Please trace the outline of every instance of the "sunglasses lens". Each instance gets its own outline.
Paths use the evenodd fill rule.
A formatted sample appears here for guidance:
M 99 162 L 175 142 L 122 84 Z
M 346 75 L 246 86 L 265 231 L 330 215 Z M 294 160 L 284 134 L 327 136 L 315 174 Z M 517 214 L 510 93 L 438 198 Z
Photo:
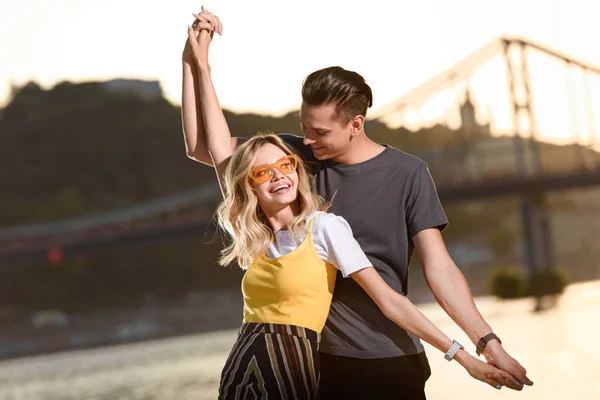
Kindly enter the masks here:
M 293 156 L 289 156 L 279 160 L 275 163 L 270 165 L 266 165 L 257 167 L 250 172 L 250 176 L 253 180 L 259 184 L 263 183 L 271 179 L 273 172 L 273 166 L 279 171 L 284 174 L 291 174 L 297 169 L 298 163 L 297 159 Z
M 256 182 L 260 183 L 265 182 L 270 179 L 270 172 L 269 168 L 264 167 L 266 168 L 261 168 L 251 171 L 251 176 Z
M 295 158 L 291 157 L 286 157 L 285 159 L 281 160 L 278 166 L 278 168 L 281 172 L 285 174 L 289 174 L 295 171 L 297 166 L 297 162 Z

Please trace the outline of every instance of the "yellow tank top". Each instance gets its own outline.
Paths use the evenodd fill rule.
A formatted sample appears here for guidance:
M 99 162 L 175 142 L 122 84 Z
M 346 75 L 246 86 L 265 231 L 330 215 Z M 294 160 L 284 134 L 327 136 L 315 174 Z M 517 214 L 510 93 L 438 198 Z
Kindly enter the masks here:
M 268 258 L 265 254 L 256 258 L 245 274 L 242 280 L 242 290 L 244 301 L 243 322 L 273 323 L 294 325 L 304 327 L 320 333 L 324 327 L 329 311 L 337 272 L 336 268 L 322 260 L 315 249 L 312 239 L 312 226 L 316 216 L 308 224 L 306 236 L 300 245 L 289 253 L 274 259 Z

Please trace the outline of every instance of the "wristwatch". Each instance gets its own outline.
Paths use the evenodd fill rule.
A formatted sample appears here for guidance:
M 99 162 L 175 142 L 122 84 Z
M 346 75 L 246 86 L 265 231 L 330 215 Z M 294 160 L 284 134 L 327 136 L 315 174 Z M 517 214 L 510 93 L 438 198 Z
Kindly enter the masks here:
M 444 356 L 444 357 L 447 361 L 451 361 L 458 351 L 465 348 L 460 344 L 460 343 L 453 339 L 453 343 L 449 349 Z
M 482 337 L 478 342 L 476 346 L 476 352 L 478 356 L 483 352 L 488 342 L 494 339 L 499 340 L 497 341 L 501 344 L 502 343 L 500 339 L 497 335 L 492 332 Z

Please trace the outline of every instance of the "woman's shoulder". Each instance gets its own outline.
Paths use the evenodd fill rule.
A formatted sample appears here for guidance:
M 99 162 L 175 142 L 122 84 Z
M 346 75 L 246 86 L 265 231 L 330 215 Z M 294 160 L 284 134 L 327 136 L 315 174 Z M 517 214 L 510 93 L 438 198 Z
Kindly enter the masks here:
M 330 229 L 339 229 L 340 226 L 346 226 L 348 225 L 345 219 L 338 215 L 332 213 L 326 212 L 317 212 L 313 218 L 315 218 L 313 225 L 313 233 L 323 233 Z

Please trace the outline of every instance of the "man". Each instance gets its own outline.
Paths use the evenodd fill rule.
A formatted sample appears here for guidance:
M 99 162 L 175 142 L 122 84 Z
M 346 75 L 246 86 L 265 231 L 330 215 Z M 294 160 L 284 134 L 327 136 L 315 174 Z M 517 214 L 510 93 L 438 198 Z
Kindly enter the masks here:
M 478 312 L 465 279 L 448 254 L 441 233 L 447 221 L 426 164 L 418 158 L 396 149 L 373 142 L 365 135 L 364 124 L 367 110 L 372 104 L 372 92 L 361 75 L 338 67 L 331 67 L 314 72 L 307 77 L 302 88 L 301 124 L 303 136 L 281 135 L 305 160 L 314 174 L 314 189 L 328 200 L 333 198 L 332 212 L 343 217 L 350 223 L 355 237 L 378 272 L 393 289 L 404 295 L 408 293 L 407 277 L 410 260 L 415 249 L 420 260 L 426 280 L 440 305 L 463 330 L 489 361 L 518 379 L 517 385 L 508 380 L 502 384 L 520 391 L 523 384 L 532 385 L 524 368 L 503 349 L 499 339 Z M 425 399 L 424 386 L 430 374 L 429 365 L 420 341 L 394 324 L 384 316 L 377 306 L 353 280 L 337 279 L 331 309 L 320 346 L 321 360 L 321 398 L 326 399 L 379 399 L 392 398 Z M 206 149 L 206 141 L 219 138 L 207 137 L 202 127 L 202 108 L 195 80 L 199 79 L 188 52 L 184 50 L 183 101 L 183 123 L 188 155 L 196 160 L 212 166 L 211 156 Z M 204 10 L 200 17 L 204 23 L 220 24 L 217 18 Z M 238 139 L 233 138 L 230 146 L 237 146 Z

